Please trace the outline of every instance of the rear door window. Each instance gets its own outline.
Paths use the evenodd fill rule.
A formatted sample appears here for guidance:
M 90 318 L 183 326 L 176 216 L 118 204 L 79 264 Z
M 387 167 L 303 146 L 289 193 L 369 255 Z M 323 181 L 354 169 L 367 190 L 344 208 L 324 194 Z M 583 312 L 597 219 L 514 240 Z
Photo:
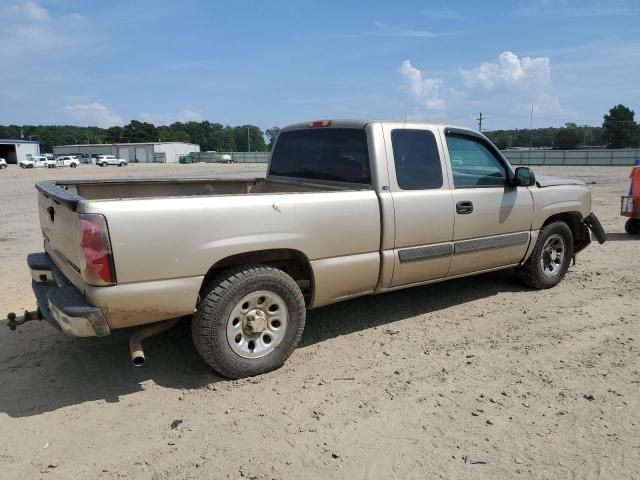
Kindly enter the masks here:
M 423 130 L 415 130 L 399 129 L 393 130 L 391 134 L 397 182 L 399 187 L 404 190 L 438 189 L 442 187 L 443 181 L 441 162 L 435 137 L 431 131 Z
M 331 181 L 362 184 L 371 184 L 371 179 L 366 132 L 362 129 L 348 128 L 311 128 L 304 130 L 285 131 L 281 133 L 275 146 L 271 159 L 269 175 L 302 179 Z

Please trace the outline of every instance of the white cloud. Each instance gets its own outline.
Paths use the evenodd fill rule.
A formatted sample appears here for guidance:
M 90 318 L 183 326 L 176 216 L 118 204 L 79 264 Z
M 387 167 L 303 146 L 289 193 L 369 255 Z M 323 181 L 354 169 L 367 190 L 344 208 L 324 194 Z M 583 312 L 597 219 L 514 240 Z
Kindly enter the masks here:
M 409 60 L 404 60 L 399 67 L 399 71 L 404 79 L 404 83 L 401 89 L 407 93 L 411 98 L 417 102 L 419 108 L 425 108 L 428 110 L 443 110 L 445 107 L 445 102 L 440 96 L 440 88 L 443 80 L 436 78 L 426 78 L 421 70 L 413 66 Z
M 53 17 L 49 11 L 34 1 L 14 1 L 0 7 L 0 17 L 3 21 L 2 41 L 0 43 L 0 62 L 9 59 L 20 61 L 27 55 L 42 56 L 49 55 L 53 53 L 68 54 L 80 46 L 85 46 L 90 41 L 90 37 L 85 30 L 86 25 L 82 16 L 76 13 Z
M 496 62 L 484 62 L 478 67 L 470 70 L 460 69 L 467 87 L 479 87 L 488 91 L 493 91 L 497 89 L 512 89 L 540 92 L 547 90 L 551 83 L 551 76 L 550 59 L 546 57 L 539 57 L 535 58 L 527 57 L 520 58 L 509 50 L 500 54 Z
M 428 18 L 440 20 L 463 21 L 469 20 L 471 18 L 456 11 L 452 9 L 448 8 L 435 9 L 431 8 L 432 9 L 421 11 L 422 15 Z
M 190 109 L 184 109 L 175 113 L 166 113 L 154 114 L 143 112 L 138 115 L 138 120 L 151 123 L 155 125 L 168 125 L 177 122 L 202 121 L 203 117 L 198 113 Z
M 513 14 L 517 16 L 540 16 L 567 17 L 615 16 L 636 15 L 639 11 L 637 0 L 531 0 L 524 5 L 514 10 Z
M 102 128 L 106 128 L 117 125 L 122 125 L 123 121 L 121 117 L 112 112 L 104 105 L 98 102 L 93 102 L 88 104 L 77 104 L 64 106 L 64 110 L 68 117 L 76 124 L 84 126 L 97 126 Z
M 15 18 L 24 18 L 30 21 L 39 22 L 47 22 L 51 20 L 51 17 L 48 11 L 37 3 L 33 1 L 25 1 L 23 2 L 18 2 L 10 5 L 4 9 L 4 13 Z
M 426 30 L 419 30 L 395 27 L 382 22 L 375 22 L 376 30 L 367 32 L 338 35 L 343 38 L 383 37 L 390 38 L 428 38 L 441 36 L 443 34 L 436 33 Z
M 206 67 L 210 66 L 215 65 L 216 61 L 212 59 L 202 59 L 198 60 L 194 60 L 169 64 L 164 67 L 168 70 L 173 71 L 189 70 Z

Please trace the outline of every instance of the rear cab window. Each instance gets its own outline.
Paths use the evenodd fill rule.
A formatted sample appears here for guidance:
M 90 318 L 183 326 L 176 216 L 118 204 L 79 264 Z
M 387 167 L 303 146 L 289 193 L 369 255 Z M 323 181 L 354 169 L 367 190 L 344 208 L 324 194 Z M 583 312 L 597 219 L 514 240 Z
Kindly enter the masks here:
M 301 130 L 284 131 L 279 136 L 272 154 L 269 170 L 269 176 L 273 176 L 300 179 L 371 185 L 371 176 L 366 131 L 360 128 L 310 128 Z
M 442 167 L 435 136 L 430 130 L 424 130 L 396 129 L 391 131 L 391 136 L 396 174 L 398 186 L 403 190 L 441 189 L 443 183 Z

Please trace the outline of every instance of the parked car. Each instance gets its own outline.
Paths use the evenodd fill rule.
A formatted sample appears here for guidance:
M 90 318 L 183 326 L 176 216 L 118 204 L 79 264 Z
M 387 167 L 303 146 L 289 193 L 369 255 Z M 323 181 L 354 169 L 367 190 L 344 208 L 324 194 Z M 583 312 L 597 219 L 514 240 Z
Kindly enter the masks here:
M 6 169 L 7 167 L 7 163 L 5 159 L 4 158 L 0 158 L 0 169 Z
M 99 155 L 95 161 L 96 165 L 103 167 L 110 165 L 114 165 L 122 167 L 126 166 L 128 164 L 127 160 L 120 158 L 115 157 L 117 156 L 111 155 Z
M 47 157 L 47 156 L 42 155 L 40 156 L 34 156 L 29 158 L 25 160 L 20 160 L 19 165 L 22 168 L 55 168 L 56 164 L 55 160 Z
M 357 297 L 507 268 L 517 269 L 524 284 L 540 290 L 556 286 L 564 277 L 576 255 L 590 244 L 592 234 L 603 244 L 606 234 L 591 209 L 590 188 L 579 180 L 538 177 L 527 167 L 512 168 L 500 151 L 481 133 L 461 128 L 421 123 L 349 120 L 302 123 L 282 129 L 274 147 L 265 179 L 128 179 L 43 182 L 36 184 L 45 251 L 27 257 L 39 310 L 12 317 L 14 326 L 27 320 L 43 317 L 70 336 L 104 336 L 119 328 L 147 325 L 131 335 L 131 358 L 137 366 L 144 362 L 141 340 L 173 325 L 178 317 L 189 316 L 194 344 L 204 361 L 225 377 L 236 378 L 265 373 L 281 366 L 297 346 L 305 327 L 306 310 Z
M 61 167 L 69 167 L 73 168 L 77 167 L 80 163 L 80 161 L 77 157 L 71 156 L 61 156 L 55 159 L 56 165 L 56 166 Z

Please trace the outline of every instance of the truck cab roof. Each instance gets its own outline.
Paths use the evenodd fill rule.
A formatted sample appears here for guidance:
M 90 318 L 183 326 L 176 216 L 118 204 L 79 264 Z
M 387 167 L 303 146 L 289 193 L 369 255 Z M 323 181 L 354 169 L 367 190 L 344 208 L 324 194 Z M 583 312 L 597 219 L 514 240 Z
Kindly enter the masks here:
M 440 128 L 447 128 L 464 130 L 466 132 L 475 132 L 475 130 L 451 124 L 437 123 L 421 121 L 396 119 L 397 120 L 387 119 L 329 119 L 325 120 L 313 120 L 294 123 L 283 128 L 282 131 L 296 130 L 310 128 L 363 128 L 369 124 L 373 123 L 388 124 L 404 124 L 409 128 L 413 126 Z

